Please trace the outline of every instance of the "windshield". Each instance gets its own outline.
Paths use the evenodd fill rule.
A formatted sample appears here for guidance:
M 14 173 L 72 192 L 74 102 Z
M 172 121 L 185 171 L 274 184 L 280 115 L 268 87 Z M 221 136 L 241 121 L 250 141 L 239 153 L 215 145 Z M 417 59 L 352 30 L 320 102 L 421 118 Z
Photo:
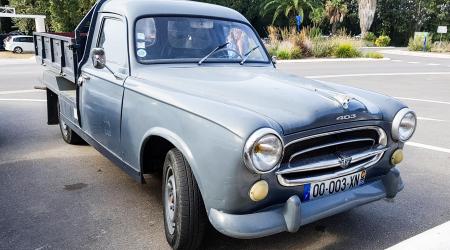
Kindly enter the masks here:
M 136 24 L 135 31 L 135 45 L 137 60 L 141 63 L 187 62 L 198 62 L 213 51 L 204 62 L 240 62 L 247 56 L 247 63 L 269 63 L 268 58 L 256 34 L 248 25 L 238 22 L 192 17 L 152 17 L 139 19 Z M 225 44 L 227 45 L 213 53 L 215 49 Z

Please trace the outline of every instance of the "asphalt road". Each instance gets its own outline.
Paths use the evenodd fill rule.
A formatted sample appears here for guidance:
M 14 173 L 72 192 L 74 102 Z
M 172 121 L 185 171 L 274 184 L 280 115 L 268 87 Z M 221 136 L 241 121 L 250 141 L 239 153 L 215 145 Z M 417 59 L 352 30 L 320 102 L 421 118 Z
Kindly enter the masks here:
M 161 179 L 150 175 L 148 184 L 140 185 L 89 146 L 73 146 L 65 144 L 60 137 L 58 126 L 46 126 L 46 105 L 44 92 L 32 90 L 37 85 L 41 69 L 31 61 L 18 64 L 0 61 L 0 249 L 167 249 L 163 228 L 161 193 Z M 286 233 L 255 240 L 236 240 L 221 235 L 212 229 L 208 229 L 204 249 L 384 249 L 450 220 L 450 59 L 427 58 L 398 55 L 385 55 L 394 60 L 363 62 L 323 62 L 281 63 L 277 66 L 283 71 L 320 80 L 346 84 L 398 97 L 418 112 L 420 120 L 417 132 L 411 143 L 405 149 L 406 159 L 400 166 L 406 187 L 394 200 L 377 202 L 307 225 L 294 234 Z

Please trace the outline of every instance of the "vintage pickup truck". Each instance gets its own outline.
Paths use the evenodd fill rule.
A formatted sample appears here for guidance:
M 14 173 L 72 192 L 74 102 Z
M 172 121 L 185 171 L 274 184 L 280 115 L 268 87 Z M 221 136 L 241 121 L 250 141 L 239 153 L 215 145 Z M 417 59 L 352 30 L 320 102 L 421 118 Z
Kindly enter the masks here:
M 144 174 L 162 173 L 164 221 L 167 240 L 174 249 L 192 249 L 200 245 L 207 220 L 221 233 L 235 238 L 257 238 L 286 231 L 295 233 L 301 226 L 373 201 L 393 197 L 404 187 L 397 166 L 403 160 L 403 144 L 412 137 L 416 127 L 416 114 L 402 103 L 390 97 L 347 86 L 304 79 L 280 72 L 253 28 L 241 14 L 228 8 L 198 2 L 161 0 L 110 0 L 97 2 L 73 33 L 34 33 L 37 61 L 44 66 L 43 81 L 47 88 L 48 125 L 59 124 L 63 139 L 68 143 L 88 142 L 138 181 L 145 182 Z

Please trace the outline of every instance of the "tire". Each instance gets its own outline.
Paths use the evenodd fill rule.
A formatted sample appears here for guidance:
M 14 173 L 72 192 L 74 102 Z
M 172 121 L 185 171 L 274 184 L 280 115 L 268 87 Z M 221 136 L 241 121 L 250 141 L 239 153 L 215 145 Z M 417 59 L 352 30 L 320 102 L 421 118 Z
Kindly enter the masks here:
M 19 54 L 23 53 L 23 49 L 20 47 L 15 47 L 13 51 L 14 53 Z
M 59 102 L 58 103 L 58 113 L 59 125 L 62 137 L 65 142 L 72 145 L 77 145 L 84 144 L 84 140 L 73 131 L 65 122 L 61 119 Z
M 163 183 L 162 191 L 164 215 L 164 221 L 166 240 L 173 249 L 197 249 L 201 245 L 207 222 L 206 212 L 198 185 L 186 160 L 178 149 L 171 149 L 166 156 L 163 169 Z

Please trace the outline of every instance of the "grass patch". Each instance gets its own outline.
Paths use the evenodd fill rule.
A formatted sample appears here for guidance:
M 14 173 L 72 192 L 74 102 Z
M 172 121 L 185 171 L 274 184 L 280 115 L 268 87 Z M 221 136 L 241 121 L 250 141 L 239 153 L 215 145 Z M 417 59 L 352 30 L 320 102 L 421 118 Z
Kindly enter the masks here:
M 350 58 L 361 57 L 361 52 L 357 49 L 350 43 L 343 43 L 338 45 L 333 54 L 334 54 L 335 57 L 340 58 Z
M 378 59 L 382 59 L 384 58 L 383 54 L 382 54 L 378 52 L 369 52 L 365 54 L 365 57 L 368 58 Z

